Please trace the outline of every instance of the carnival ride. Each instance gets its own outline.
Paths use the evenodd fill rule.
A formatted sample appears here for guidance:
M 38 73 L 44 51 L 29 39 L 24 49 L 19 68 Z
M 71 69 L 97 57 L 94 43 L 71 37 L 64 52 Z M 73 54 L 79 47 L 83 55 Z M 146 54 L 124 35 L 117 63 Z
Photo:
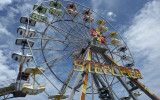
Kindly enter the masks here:
M 24 16 L 20 18 L 20 23 L 23 25 L 17 28 L 17 34 L 24 38 L 17 38 L 15 44 L 21 46 L 21 51 L 12 54 L 12 59 L 20 63 L 19 71 L 18 75 L 16 79 L 0 82 L 0 96 L 4 96 L 4 100 L 11 98 L 20 97 L 24 97 L 27 95 L 36 95 L 45 92 L 49 99 L 59 100 L 63 99 L 76 100 L 78 99 L 83 100 L 98 100 L 96 99 L 105 100 L 128 100 L 132 99 L 134 100 L 138 100 L 138 96 L 142 95 L 142 92 L 153 100 L 160 100 L 155 95 L 150 92 L 147 88 L 138 81 L 138 79 L 143 79 L 139 71 L 136 66 L 129 49 L 127 45 L 121 36 L 118 32 L 109 22 L 96 12 L 85 6 L 79 3 L 71 1 L 65 0 L 59 0 L 55 1 L 51 1 L 46 1 L 39 4 L 35 4 L 33 7 L 33 11 L 28 16 Z M 39 78 L 35 78 L 39 75 L 45 77 L 48 81 L 57 91 L 52 91 L 58 94 L 52 94 L 48 93 L 46 84 L 39 83 Z M 48 76 L 50 75 L 54 76 L 54 79 L 62 84 L 61 88 L 57 87 Z M 33 81 L 29 80 L 33 77 Z M 80 94 L 77 96 L 76 94 Z

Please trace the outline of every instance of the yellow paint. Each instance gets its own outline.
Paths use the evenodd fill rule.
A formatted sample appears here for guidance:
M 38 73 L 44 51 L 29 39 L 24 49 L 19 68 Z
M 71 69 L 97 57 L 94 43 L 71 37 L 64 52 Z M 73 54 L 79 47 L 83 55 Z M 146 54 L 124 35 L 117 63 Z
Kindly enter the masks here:
M 96 24 L 100 26 L 103 26 L 106 22 L 103 20 L 98 20 Z
M 142 79 L 143 79 L 139 70 L 138 69 L 134 69 L 135 75 L 136 73 L 137 78 Z
M 138 69 L 126 68 L 121 66 L 115 67 L 113 65 L 98 63 L 100 62 L 94 62 L 89 60 L 75 59 L 74 64 L 76 66 L 81 67 L 79 68 L 74 68 L 74 71 L 78 71 L 83 72 L 85 70 L 89 72 L 89 73 L 93 73 L 102 74 L 115 76 L 128 77 L 135 79 L 143 79 L 139 70 Z M 120 74 L 114 72 L 116 71 L 113 71 L 117 68 L 119 70 Z M 94 64 L 94 71 L 91 71 L 91 65 Z M 90 57 L 88 54 L 88 59 L 90 59 Z M 86 67 L 83 66 L 86 65 Z M 127 75 L 124 75 L 125 74 Z
M 83 72 L 84 70 L 83 60 L 79 59 L 77 59 L 74 61 L 74 65 L 80 67 L 82 69 L 75 69 L 75 68 L 72 70 Z
M 82 88 L 80 100 L 84 100 L 85 98 L 87 86 L 88 78 L 88 73 L 85 74 L 83 79 L 84 83 L 82 86 Z M 90 61 L 91 60 L 91 56 L 92 54 L 90 49 L 88 52 L 88 55 L 87 60 Z M 88 68 L 89 67 L 91 70 L 90 64 L 89 62 L 89 66 L 86 66 Z
M 103 74 L 103 71 L 99 71 L 97 70 L 102 70 L 102 68 L 103 64 L 96 62 L 94 65 L 94 69 L 95 73 L 99 74 Z
M 95 63 L 94 62 L 87 60 L 85 60 L 86 64 L 86 69 L 84 69 L 90 73 L 94 73 L 94 71 L 91 71 L 91 65 Z
M 103 64 L 103 73 L 106 75 L 112 75 L 111 70 L 110 68 L 107 68 L 111 66 L 108 64 Z

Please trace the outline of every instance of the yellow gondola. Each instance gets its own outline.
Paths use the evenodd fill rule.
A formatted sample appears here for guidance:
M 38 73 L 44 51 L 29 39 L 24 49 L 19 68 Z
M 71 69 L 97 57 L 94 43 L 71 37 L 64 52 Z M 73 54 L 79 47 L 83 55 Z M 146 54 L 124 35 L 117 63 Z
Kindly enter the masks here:
M 100 26 L 99 29 L 99 31 L 104 33 L 108 31 L 108 27 L 102 26 Z
M 57 9 L 53 7 L 52 6 L 49 10 L 49 13 L 55 16 L 61 16 L 62 12 L 62 10 L 61 9 Z
M 100 26 L 104 26 L 105 23 L 107 23 L 103 20 L 98 20 L 96 24 Z
M 38 11 L 36 12 L 45 14 L 47 10 L 48 9 L 42 6 L 34 5 L 33 8 L 33 10 Z
M 35 11 L 31 14 L 31 18 L 32 18 L 37 21 L 41 22 L 42 21 L 46 21 L 47 20 L 47 16 L 46 18 L 45 14 L 37 13 L 39 12 Z
M 23 92 L 29 95 L 36 95 L 43 92 L 45 90 L 45 86 L 44 85 L 40 85 L 36 88 L 32 87 L 34 86 L 28 83 L 26 83 L 23 85 L 22 92 Z
M 108 35 L 112 38 L 115 38 L 119 35 L 115 32 L 112 32 Z
M 22 92 L 23 92 L 29 95 L 36 95 L 43 92 L 45 90 L 45 86 L 43 85 L 38 85 L 37 89 L 36 87 L 35 89 L 35 76 L 36 74 L 40 74 L 40 75 L 44 73 L 46 71 L 44 69 L 40 68 L 36 68 L 38 67 L 34 68 L 26 68 L 24 72 L 25 73 L 33 73 L 34 77 L 34 82 L 32 86 L 30 83 L 25 83 L 22 88 Z
M 116 46 L 120 44 L 120 40 L 114 38 L 111 40 L 111 44 L 116 45 Z
M 59 9 L 61 8 L 61 3 L 59 2 L 54 1 L 50 1 L 50 2 L 49 6 L 54 8 Z

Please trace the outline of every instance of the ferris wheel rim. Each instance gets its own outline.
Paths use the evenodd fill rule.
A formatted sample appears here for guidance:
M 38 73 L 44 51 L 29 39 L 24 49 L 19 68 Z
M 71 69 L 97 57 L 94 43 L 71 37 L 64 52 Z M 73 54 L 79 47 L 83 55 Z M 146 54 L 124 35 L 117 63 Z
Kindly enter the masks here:
M 41 48 L 43 52 L 42 46 L 42 42 L 41 43 Z M 59 79 L 57 78 L 59 81 L 61 81 Z M 47 66 L 49 67 L 48 63 Z M 62 81 L 60 82 L 63 82 L 64 85 L 64 82 Z M 102 18 L 105 20 L 103 17 Z M 119 32 L 118 34 L 120 35 Z M 43 39 L 43 34 L 42 37 Z M 40 40 L 42 41 L 42 39 Z M 110 54 L 112 54 L 111 52 Z M 45 62 L 47 62 L 46 60 Z M 98 14 L 97 13 L 97 15 L 98 15 Z M 66 21 L 67 21 L 67 20 L 66 19 Z M 123 39 L 123 38 L 122 37 L 122 39 Z M 123 40 L 123 42 L 124 42 L 124 41 Z M 126 46 L 127 46 L 127 45 L 126 44 Z M 44 54 L 45 53 L 43 53 L 43 54 Z

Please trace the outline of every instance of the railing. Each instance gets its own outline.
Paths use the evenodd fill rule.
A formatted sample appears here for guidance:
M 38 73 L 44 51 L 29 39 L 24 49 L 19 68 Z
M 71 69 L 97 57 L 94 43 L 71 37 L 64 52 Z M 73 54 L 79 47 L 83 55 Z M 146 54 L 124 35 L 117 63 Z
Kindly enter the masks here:
M 0 82 L 0 96 L 10 93 L 15 91 L 16 85 L 16 79 L 13 79 L 9 80 Z
M 0 82 L 0 88 L 2 88 L 9 87 L 12 83 L 16 83 L 16 79 L 13 79 L 9 80 Z

